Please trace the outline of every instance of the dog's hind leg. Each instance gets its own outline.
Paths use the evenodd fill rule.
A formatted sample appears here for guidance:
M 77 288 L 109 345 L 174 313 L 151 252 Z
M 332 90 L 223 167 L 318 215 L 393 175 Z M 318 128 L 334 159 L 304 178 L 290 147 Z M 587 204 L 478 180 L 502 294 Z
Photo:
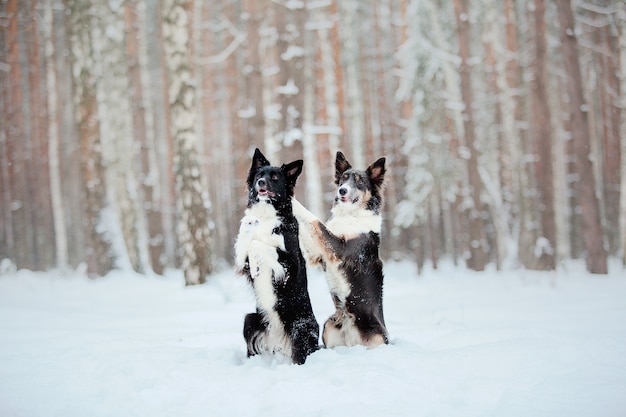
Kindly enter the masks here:
M 247 355 L 248 357 L 265 352 L 267 349 L 267 343 L 266 339 L 267 335 L 267 326 L 263 319 L 262 315 L 258 313 L 251 313 L 246 315 L 244 322 L 243 334 L 247 347 Z

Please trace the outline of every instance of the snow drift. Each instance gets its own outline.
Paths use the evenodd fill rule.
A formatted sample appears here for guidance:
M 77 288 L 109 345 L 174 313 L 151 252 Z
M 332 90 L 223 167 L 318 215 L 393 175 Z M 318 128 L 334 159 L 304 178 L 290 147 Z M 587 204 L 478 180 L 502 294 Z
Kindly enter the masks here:
M 369 351 L 361 347 L 317 351 L 302 366 L 290 365 L 275 357 L 246 358 L 242 330 L 243 316 L 254 308 L 254 298 L 244 279 L 227 270 L 212 277 L 206 286 L 184 287 L 181 273 L 173 270 L 164 278 L 151 278 L 117 271 L 102 279 L 90 280 L 77 274 L 18 272 L 0 276 L 0 416 L 78 416 L 446 416 L 551 417 L 626 416 L 626 273 L 616 262 L 608 276 L 593 276 L 584 272 L 584 265 L 572 262 L 551 273 L 520 271 L 476 273 L 447 265 L 418 277 L 411 263 L 387 263 L 384 306 L 392 344 Z M 309 287 L 318 322 L 322 323 L 334 311 L 323 276 L 311 270 Z

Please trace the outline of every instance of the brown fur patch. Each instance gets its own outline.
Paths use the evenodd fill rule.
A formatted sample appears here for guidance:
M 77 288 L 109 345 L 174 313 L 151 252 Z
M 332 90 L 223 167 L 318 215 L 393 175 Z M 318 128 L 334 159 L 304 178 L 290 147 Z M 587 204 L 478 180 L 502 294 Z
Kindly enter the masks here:
M 383 336 L 379 334 L 372 335 L 368 340 L 364 340 L 364 345 L 368 347 L 368 349 L 371 349 L 379 346 L 385 344 L 385 340 Z

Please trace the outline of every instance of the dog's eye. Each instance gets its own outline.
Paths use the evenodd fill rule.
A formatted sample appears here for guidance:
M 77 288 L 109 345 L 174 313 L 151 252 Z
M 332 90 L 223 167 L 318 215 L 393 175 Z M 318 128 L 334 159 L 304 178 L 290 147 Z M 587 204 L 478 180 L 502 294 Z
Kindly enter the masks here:
M 274 181 L 278 180 L 278 174 L 274 172 L 272 172 L 270 176 L 271 180 L 275 180 Z
M 342 177 L 343 180 L 347 180 L 349 179 L 349 175 L 348 174 L 344 174 Z

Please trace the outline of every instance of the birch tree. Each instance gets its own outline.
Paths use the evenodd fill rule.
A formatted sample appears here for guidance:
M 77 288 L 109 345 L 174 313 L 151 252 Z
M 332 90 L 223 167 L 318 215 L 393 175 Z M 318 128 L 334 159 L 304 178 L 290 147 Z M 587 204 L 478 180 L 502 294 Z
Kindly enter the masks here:
M 111 237 L 106 220 L 107 203 L 106 196 L 106 178 L 104 170 L 98 113 L 98 104 L 96 94 L 96 76 L 93 72 L 96 67 L 91 29 L 94 25 L 91 0 L 73 0 L 69 2 L 70 20 L 70 39 L 72 59 L 72 70 L 75 83 L 74 90 L 74 97 L 79 138 L 84 195 L 84 204 L 85 258 L 88 274 L 103 276 L 115 266 L 111 245 Z
M 132 128 L 134 140 L 139 143 L 139 149 L 134 160 L 139 167 L 138 174 L 138 194 L 135 207 L 140 224 L 138 230 L 138 244 L 141 255 L 141 267 L 147 271 L 152 270 L 158 274 L 162 274 L 164 269 L 164 248 L 163 229 L 161 219 L 162 215 L 158 198 L 159 175 L 156 166 L 156 162 L 154 137 L 148 127 L 146 107 L 147 101 L 144 97 L 145 72 L 141 70 L 145 65 L 145 60 L 141 51 L 140 39 L 146 39 L 141 34 L 139 16 L 143 15 L 142 11 L 143 7 L 138 0 L 127 0 L 124 5 L 124 28 L 126 35 L 126 59 L 129 83 L 130 109 L 132 116 Z M 148 248 L 149 254 L 143 253 Z
M 163 18 L 160 2 L 149 1 L 145 3 L 141 36 L 148 41 L 144 44 L 146 65 L 140 68 L 145 73 L 146 91 L 145 103 L 152 112 L 145 112 L 148 118 L 146 127 L 149 132 L 148 138 L 154 138 L 154 144 L 150 158 L 154 158 L 154 169 L 158 171 L 158 185 L 154 187 L 153 201 L 148 201 L 147 192 L 144 196 L 144 204 L 157 204 L 161 207 L 160 220 L 162 224 L 163 258 L 160 262 L 165 265 L 178 266 L 176 229 L 175 188 L 173 157 L 173 147 L 171 115 L 169 111 L 169 93 L 167 71 L 167 66 L 163 49 L 164 41 L 162 24 Z M 156 273 L 159 269 L 158 264 L 153 266 Z M 150 232 L 151 240 L 158 237 Z M 148 214 L 148 222 L 152 221 L 152 216 Z M 150 174 L 150 180 L 156 179 Z
M 94 2 L 97 24 L 92 27 L 94 43 L 94 48 L 98 49 L 100 59 L 96 63 L 99 69 L 97 82 L 98 90 L 100 126 L 102 137 L 103 154 L 107 168 L 105 172 L 107 176 L 109 200 L 112 209 L 110 215 L 118 266 L 123 269 L 130 269 L 141 272 L 146 272 L 150 270 L 147 252 L 147 240 L 145 236 L 145 219 L 140 209 L 135 159 L 135 153 L 131 107 L 130 103 L 128 70 L 126 50 L 124 8 L 123 2 Z
M 181 264 L 187 285 L 204 284 L 207 275 L 213 272 L 213 256 L 211 248 L 211 236 L 209 218 L 210 203 L 207 198 L 200 165 L 198 158 L 196 126 L 196 95 L 191 48 L 191 18 L 190 14 L 193 9 L 193 2 L 185 0 L 165 0 L 164 5 L 164 24 L 163 28 L 169 79 L 170 110 L 172 114 L 172 134 L 174 142 L 175 168 L 177 197 L 178 221 L 177 231 L 181 253 Z

